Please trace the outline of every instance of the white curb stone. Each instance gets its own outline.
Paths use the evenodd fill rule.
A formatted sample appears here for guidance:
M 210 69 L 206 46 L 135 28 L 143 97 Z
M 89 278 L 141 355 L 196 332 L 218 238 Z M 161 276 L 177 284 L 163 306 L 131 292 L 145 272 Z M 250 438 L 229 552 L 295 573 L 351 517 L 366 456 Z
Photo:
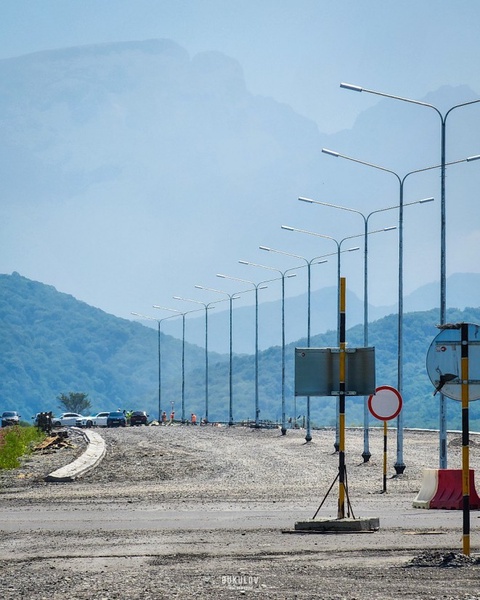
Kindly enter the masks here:
M 83 454 L 75 460 L 69 464 L 56 470 L 45 477 L 45 481 L 60 482 L 65 482 L 72 481 L 82 476 L 98 465 L 106 454 L 106 448 L 104 439 L 98 434 L 90 430 L 86 430 L 71 428 L 80 433 L 85 437 L 88 444 L 87 448 Z

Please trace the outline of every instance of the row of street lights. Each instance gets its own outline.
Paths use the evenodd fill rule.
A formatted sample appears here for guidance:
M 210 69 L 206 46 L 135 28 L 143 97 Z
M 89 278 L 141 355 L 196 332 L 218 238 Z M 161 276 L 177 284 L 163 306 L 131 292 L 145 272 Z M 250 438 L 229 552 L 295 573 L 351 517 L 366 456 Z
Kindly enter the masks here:
M 281 228 L 289 231 L 302 233 L 332 240 L 337 246 L 337 332 L 337 344 L 340 345 L 340 302 L 341 260 L 342 244 L 349 240 L 364 237 L 364 243 L 366 249 L 367 243 L 368 235 L 388 231 L 395 230 L 396 226 L 392 226 L 373 231 L 366 230 L 365 233 L 348 236 L 340 240 L 327 235 L 296 228 L 284 225 Z M 339 437 L 340 433 L 339 428 L 339 402 L 337 398 L 336 409 L 336 429 L 335 448 L 337 452 L 339 448 Z M 370 457 L 370 453 L 367 445 L 366 451 L 364 448 L 364 460 L 367 461 Z M 347 252 L 357 251 L 361 248 L 357 247 L 348 248 Z M 368 426 L 363 428 L 366 432 L 364 438 L 368 439 Z M 313 203 L 315 201 L 306 198 L 299 198 L 301 200 Z
M 369 231 L 368 227 L 370 218 L 375 214 L 400 208 L 399 205 L 391 206 L 375 210 L 367 214 L 352 208 L 325 202 L 317 201 L 308 198 L 300 197 L 299 200 L 305 202 L 324 206 L 350 212 L 355 213 L 362 217 L 364 225 L 364 279 L 363 286 L 364 296 L 363 301 L 364 307 L 363 330 L 363 341 L 364 347 L 368 347 L 368 304 L 369 300 L 368 289 L 368 239 Z M 364 462 L 368 462 L 371 456 L 369 445 L 369 418 L 368 397 L 364 397 L 364 447 L 362 455 Z M 427 198 L 415 202 L 411 202 L 404 205 L 405 206 L 416 204 L 421 204 L 433 201 L 433 198 Z M 388 230 L 393 228 L 385 228 Z
M 471 156 L 467 158 L 450 163 L 446 163 L 446 124 L 447 118 L 453 110 L 480 102 L 480 99 L 461 103 L 451 107 L 444 114 L 435 106 L 431 104 L 346 83 L 341 83 L 340 87 L 351 91 L 364 92 L 421 106 L 434 110 L 441 120 L 441 164 L 433 167 L 429 167 L 412 171 L 401 177 L 394 171 L 375 164 L 353 158 L 324 148 L 323 153 L 343 158 L 393 174 L 397 178 L 400 188 L 399 217 L 399 274 L 398 297 L 398 379 L 397 384 L 398 390 L 402 395 L 403 387 L 403 249 L 403 189 L 406 178 L 413 174 L 437 168 L 441 168 L 441 185 L 440 268 L 440 324 L 444 324 L 446 320 L 446 213 L 445 190 L 445 174 L 447 165 L 478 160 L 480 155 Z M 440 454 L 439 458 L 440 468 L 447 468 L 446 443 L 446 408 L 445 399 L 442 393 L 440 400 Z M 405 466 L 403 460 L 403 410 L 397 418 L 397 460 L 395 466 L 397 474 L 403 473 Z
M 338 290 L 340 294 L 340 256 L 342 252 L 349 252 L 360 249 L 356 247 L 342 250 L 342 244 L 348 240 L 364 237 L 364 315 L 363 319 L 364 345 L 368 346 L 368 235 L 392 230 L 398 227 L 389 227 L 372 231 L 368 230 L 369 220 L 374 214 L 399 209 L 398 230 L 398 288 L 397 385 L 399 392 L 403 393 L 403 211 L 406 206 L 431 202 L 434 198 L 427 198 L 413 202 L 404 203 L 404 185 L 407 178 L 414 174 L 440 168 L 441 173 L 440 317 L 441 325 L 446 321 L 446 257 L 445 172 L 446 166 L 477 160 L 480 154 L 451 162 L 446 163 L 446 120 L 450 113 L 455 109 L 480 102 L 476 100 L 459 104 L 452 107 L 443 115 L 438 108 L 430 104 L 341 82 L 340 88 L 361 92 L 365 92 L 434 109 L 441 119 L 441 164 L 414 170 L 402 176 L 390 169 L 324 148 L 322 152 L 333 157 L 341 158 L 394 175 L 399 183 L 399 204 L 372 211 L 367 214 L 353 208 L 303 197 L 298 197 L 300 201 L 359 214 L 363 218 L 364 230 L 362 234 L 347 236 L 340 240 L 327 235 L 283 225 L 282 229 L 303 233 L 331 240 L 336 243 Z M 225 291 L 199 285 L 195 288 L 224 295 L 229 302 L 229 425 L 233 425 L 233 392 L 232 369 L 233 353 L 232 336 L 233 301 L 246 291 L 255 291 L 255 426 L 259 425 L 258 356 L 258 292 L 274 279 L 258 283 L 248 280 L 217 273 L 220 278 L 233 280 L 251 285 L 252 289 L 231 294 Z M 281 308 L 282 336 L 282 435 L 286 434 L 285 379 L 285 278 L 294 277 L 294 268 L 283 271 L 266 265 L 240 260 L 241 264 L 277 272 L 282 282 Z M 307 267 L 307 345 L 311 340 L 311 309 L 310 302 L 311 290 L 310 269 L 313 264 L 322 264 L 326 255 L 309 260 L 302 256 L 260 245 L 260 249 L 304 260 Z M 205 312 L 205 417 L 208 422 L 208 312 L 216 302 L 207 303 L 174 295 L 174 299 L 203 305 Z M 182 423 L 185 419 L 185 364 L 185 316 L 193 311 L 182 312 L 170 308 L 155 306 L 160 309 L 175 312 L 177 316 L 182 316 L 183 325 L 182 358 Z M 445 401 L 442 395 L 440 403 L 440 468 L 446 468 L 446 428 Z M 403 460 L 403 413 L 398 415 L 397 438 L 397 458 L 395 469 L 400 474 L 406 469 Z M 368 432 L 369 428 L 367 397 L 364 401 L 364 447 L 363 456 L 365 463 L 370 457 Z M 161 407 L 160 323 L 171 316 L 158 320 L 159 352 L 159 419 Z M 310 420 L 310 398 L 307 398 L 307 421 L 306 442 L 311 441 Z M 338 450 L 338 406 L 337 402 L 337 433 L 335 446 Z M 151 317 L 132 313 L 142 318 L 156 320 Z M 339 303 L 337 313 L 339 319 L 340 309 Z

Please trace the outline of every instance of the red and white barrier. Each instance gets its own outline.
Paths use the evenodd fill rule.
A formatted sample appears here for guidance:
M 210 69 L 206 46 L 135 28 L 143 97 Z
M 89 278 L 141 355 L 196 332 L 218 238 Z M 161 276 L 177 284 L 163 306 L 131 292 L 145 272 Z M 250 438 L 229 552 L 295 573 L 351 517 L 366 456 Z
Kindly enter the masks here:
M 458 469 L 425 469 L 421 488 L 417 496 L 413 502 L 413 506 L 417 508 L 462 510 L 463 506 L 462 470 Z M 480 499 L 476 492 L 474 480 L 474 469 L 469 470 L 469 486 L 470 484 L 469 497 L 470 509 L 476 510 L 480 509 Z

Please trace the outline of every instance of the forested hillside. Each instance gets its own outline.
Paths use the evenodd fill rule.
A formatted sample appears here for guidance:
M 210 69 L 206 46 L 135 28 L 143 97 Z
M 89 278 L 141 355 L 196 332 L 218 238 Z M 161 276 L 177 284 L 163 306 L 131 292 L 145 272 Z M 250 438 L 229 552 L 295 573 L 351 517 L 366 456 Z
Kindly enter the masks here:
M 29 280 L 14 273 L 0 276 L 0 321 L 2 328 L 0 344 L 0 409 L 16 409 L 27 421 L 36 411 L 47 410 L 59 411 L 57 395 L 71 391 L 87 393 L 95 411 L 132 407 L 154 411 L 156 391 L 158 387 L 157 333 L 135 322 L 118 318 L 78 301 L 70 295 L 57 292 L 53 287 Z M 181 341 L 162 334 L 165 351 L 162 361 L 164 389 L 171 394 L 176 385 L 175 367 L 181 360 Z M 203 357 L 203 351 L 196 347 L 188 347 L 188 370 Z
M 135 322 L 118 318 L 83 303 L 44 284 L 32 281 L 15 273 L 0 276 L 0 321 L 2 332 L 0 343 L 0 410 L 18 410 L 26 421 L 39 410 L 59 411 L 57 396 L 71 391 L 88 393 L 94 411 L 122 408 L 147 410 L 154 418 L 158 413 L 159 391 L 158 332 Z M 434 397 L 432 385 L 426 373 L 425 360 L 429 345 L 437 333 L 438 310 L 405 314 L 404 319 L 404 426 L 438 428 L 438 395 Z M 397 385 L 397 316 L 391 315 L 369 324 L 369 344 L 376 349 L 377 385 Z M 261 419 L 281 419 L 281 347 L 275 346 L 259 353 L 259 402 Z M 182 395 L 182 341 L 161 333 L 161 406 L 169 411 L 173 402 L 176 413 L 180 415 Z M 205 412 L 205 354 L 203 348 L 186 343 L 183 380 L 186 416 L 195 411 L 200 418 Z M 254 355 L 233 355 L 233 415 L 235 421 L 254 418 Z M 211 421 L 228 421 L 229 395 L 229 361 L 227 355 L 209 354 L 209 416 Z M 307 346 L 305 338 L 286 347 L 285 399 L 287 418 L 305 415 L 305 398 L 294 398 L 294 347 Z M 335 398 L 312 398 L 312 420 L 316 426 L 332 426 L 335 422 Z M 363 397 L 347 400 L 347 425 L 363 424 Z M 449 310 L 448 321 L 480 323 L 480 309 Z M 448 400 L 448 428 L 461 428 L 460 403 Z M 336 331 L 312 337 L 312 347 L 336 347 Z M 355 326 L 347 331 L 348 346 L 355 347 L 363 346 L 363 326 Z M 471 430 L 480 430 L 480 416 L 477 402 L 471 402 Z

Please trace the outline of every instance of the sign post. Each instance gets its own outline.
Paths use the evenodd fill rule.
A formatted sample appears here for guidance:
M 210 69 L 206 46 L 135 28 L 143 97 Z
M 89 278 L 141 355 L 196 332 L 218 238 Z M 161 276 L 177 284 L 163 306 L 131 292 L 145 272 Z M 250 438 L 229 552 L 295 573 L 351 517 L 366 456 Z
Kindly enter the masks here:
M 295 396 L 338 396 L 339 462 L 338 474 L 311 520 L 295 523 L 295 530 L 323 532 L 376 531 L 379 527 L 379 518 L 355 519 L 350 503 L 347 484 L 345 454 L 345 396 L 354 395 L 366 396 L 375 390 L 375 360 L 374 348 L 347 348 L 346 339 L 346 279 L 342 276 L 339 281 L 339 348 L 295 348 Z M 339 485 L 338 490 L 337 519 L 322 521 L 316 519 L 318 513 L 337 480 Z M 353 519 L 345 518 L 351 514 Z
M 430 379 L 435 388 L 434 395 L 439 392 L 452 399 L 461 401 L 462 413 L 462 497 L 463 519 L 463 552 L 465 556 L 470 556 L 470 484 L 469 461 L 469 401 L 480 399 L 480 325 L 461 323 L 440 325 L 440 332 L 433 341 L 427 353 L 427 371 Z
M 461 327 L 461 376 L 462 382 L 461 386 L 462 408 L 462 484 L 463 506 L 463 554 L 470 557 L 470 496 L 469 473 L 469 387 L 468 383 L 469 379 L 469 363 L 468 340 L 468 324 L 462 322 Z
M 387 385 L 376 388 L 375 393 L 369 396 L 368 401 L 368 406 L 371 414 L 376 418 L 384 422 L 383 430 L 384 436 L 383 474 L 383 493 L 387 492 L 387 443 L 388 427 L 387 422 L 397 417 L 401 411 L 403 402 L 401 395 L 396 389 Z

